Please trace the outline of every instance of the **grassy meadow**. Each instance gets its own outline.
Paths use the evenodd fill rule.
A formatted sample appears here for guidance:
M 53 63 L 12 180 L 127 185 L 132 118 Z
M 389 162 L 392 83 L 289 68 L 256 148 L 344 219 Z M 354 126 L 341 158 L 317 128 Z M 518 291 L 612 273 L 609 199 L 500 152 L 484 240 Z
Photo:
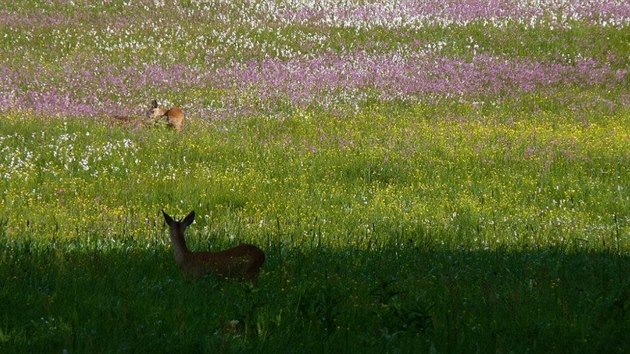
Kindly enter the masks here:
M 24 1 L 0 3 L 0 113 L 0 353 L 200 352 L 219 353 L 626 353 L 630 351 L 630 154 L 629 6 L 623 1 L 394 1 L 99 1 Z M 179 218 L 194 209 L 198 217 L 186 233 L 190 249 L 219 250 L 245 242 L 257 245 L 268 255 L 257 286 L 213 277 L 190 282 L 177 269 L 161 209 Z M 181 107 L 188 116 L 183 131 L 177 133 L 160 122 L 146 124 L 143 118 L 151 100 Z M 114 119 L 115 114 L 132 118 L 124 122 Z

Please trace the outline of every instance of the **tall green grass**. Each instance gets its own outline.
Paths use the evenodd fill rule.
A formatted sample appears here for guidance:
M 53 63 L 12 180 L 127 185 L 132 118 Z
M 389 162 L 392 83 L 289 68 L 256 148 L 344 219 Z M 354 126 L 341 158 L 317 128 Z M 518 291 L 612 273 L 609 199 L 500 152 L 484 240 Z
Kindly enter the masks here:
M 1 278 L 0 347 L 2 351 L 136 352 L 141 351 L 282 352 L 491 352 L 626 352 L 628 346 L 630 284 L 626 273 L 630 266 L 628 228 L 628 122 L 625 114 L 589 124 L 559 118 L 551 112 L 505 121 L 500 110 L 480 120 L 435 119 L 435 107 L 417 106 L 411 110 L 374 110 L 352 119 L 306 111 L 284 119 L 255 118 L 212 122 L 191 120 L 182 134 L 160 127 L 139 130 L 98 121 L 46 119 L 12 113 L 0 122 L 2 158 Z M 256 243 L 269 254 L 258 287 L 210 278 L 195 283 L 184 280 L 175 265 L 159 209 L 181 216 L 193 208 L 199 216 L 188 232 L 191 249 L 217 250 L 243 242 Z
M 528 1 L 496 5 L 498 19 L 483 17 L 460 23 L 467 8 L 437 6 L 417 23 L 378 24 L 382 2 L 329 2 L 302 22 L 291 22 L 292 11 L 310 10 L 293 1 L 46 2 L 32 1 L 4 2 L 0 7 L 0 70 L 3 84 L 0 94 L 0 353 L 110 353 L 114 352 L 305 353 L 630 353 L 630 114 L 628 102 L 628 28 L 621 4 L 568 1 L 537 14 Z M 180 217 L 195 209 L 197 218 L 186 234 L 192 250 L 221 250 L 244 242 L 256 244 L 268 254 L 257 286 L 210 277 L 188 282 L 176 268 L 161 210 Z M 252 87 L 243 87 L 238 71 L 212 82 L 220 73 L 249 65 L 260 75 L 269 69 L 262 61 L 277 65 L 275 70 L 306 70 L 310 59 L 343 65 L 327 74 L 347 79 L 305 89 L 306 101 L 292 100 L 288 82 L 254 81 Z M 474 62 L 470 74 L 447 66 L 417 77 L 418 84 L 439 85 L 426 91 L 387 92 L 387 74 L 369 75 L 374 71 L 398 69 L 384 64 L 407 57 L 460 67 Z M 182 106 L 188 117 L 182 134 L 162 126 L 142 127 L 119 125 L 102 113 L 138 115 L 151 99 Z M 576 80 L 556 80 L 552 67 L 579 74 Z M 547 76 L 526 86 L 528 74 L 510 78 L 511 70 Z M 477 92 L 462 87 L 464 74 L 481 83 Z M 339 18 L 361 12 L 364 4 L 375 11 L 345 23 Z M 507 63 L 503 81 L 492 71 Z M 349 68 L 365 71 L 355 83 Z M 481 2 L 470 2 L 470 10 L 482 13 Z M 487 83 L 507 84 L 495 93 Z

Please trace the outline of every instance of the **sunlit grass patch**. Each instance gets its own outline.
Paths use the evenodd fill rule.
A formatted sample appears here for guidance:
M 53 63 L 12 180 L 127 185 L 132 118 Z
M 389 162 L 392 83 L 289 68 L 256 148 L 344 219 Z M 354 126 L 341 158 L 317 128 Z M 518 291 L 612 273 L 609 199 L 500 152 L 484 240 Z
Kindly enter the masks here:
M 623 117 L 586 125 L 538 115 L 536 119 L 503 122 L 487 116 L 486 120 L 438 121 L 420 110 L 413 120 L 405 113 L 349 121 L 332 115 L 308 113 L 281 121 L 252 119 L 208 124 L 193 120 L 181 135 L 160 126 L 137 131 L 101 123 L 80 123 L 76 120 L 49 122 L 50 129 L 40 131 L 40 118 L 10 118 L 4 122 L 8 134 L 1 137 L 5 153 L 2 172 L 8 192 L 4 197 L 7 210 L 14 217 L 28 210 L 33 223 L 40 215 L 42 228 L 58 213 L 62 220 L 71 215 L 92 226 L 114 219 L 127 221 L 139 212 L 143 219 L 165 207 L 181 211 L 204 207 L 220 220 L 238 215 L 251 237 L 272 232 L 279 217 L 283 222 L 319 228 L 326 235 L 344 235 L 376 228 L 414 229 L 422 225 L 474 229 L 482 239 L 491 237 L 495 246 L 515 244 L 515 238 L 500 236 L 516 227 L 517 239 L 531 239 L 533 233 L 543 240 L 556 227 L 574 234 L 572 238 L 595 241 L 604 236 L 593 232 L 601 222 L 622 215 L 627 205 L 623 180 L 627 177 L 627 135 Z M 517 226 L 528 220 L 541 227 L 528 231 Z M 553 237 L 548 240 L 552 245 L 565 239 Z M 72 232 L 73 226 L 65 226 L 59 232 Z

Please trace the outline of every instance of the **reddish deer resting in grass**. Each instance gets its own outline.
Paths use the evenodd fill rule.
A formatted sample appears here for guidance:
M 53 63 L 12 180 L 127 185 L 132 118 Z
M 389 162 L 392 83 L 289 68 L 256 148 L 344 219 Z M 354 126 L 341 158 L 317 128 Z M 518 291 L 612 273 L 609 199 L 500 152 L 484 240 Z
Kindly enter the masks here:
M 235 247 L 225 250 L 217 252 L 192 252 L 187 248 L 184 236 L 185 229 L 194 221 L 195 214 L 192 210 L 185 218 L 180 221 L 175 220 L 162 210 L 166 222 L 170 229 L 170 236 L 176 262 L 186 277 L 197 279 L 209 273 L 211 273 L 223 278 L 231 278 L 248 280 L 255 283 L 257 281 L 261 267 L 265 260 L 265 253 L 256 246 L 248 244 L 241 244 Z
M 182 129 L 184 121 L 184 114 L 182 110 L 178 107 L 173 107 L 169 109 L 161 108 L 158 105 L 157 100 L 153 100 L 150 109 L 147 114 L 148 118 L 157 119 L 157 118 L 166 117 L 167 119 L 167 124 L 172 127 L 179 131 Z

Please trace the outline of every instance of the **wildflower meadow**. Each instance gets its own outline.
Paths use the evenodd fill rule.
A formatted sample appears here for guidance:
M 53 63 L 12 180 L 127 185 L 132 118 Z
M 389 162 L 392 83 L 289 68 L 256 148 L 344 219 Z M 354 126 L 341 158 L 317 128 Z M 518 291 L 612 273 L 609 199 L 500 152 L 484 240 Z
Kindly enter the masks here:
M 630 353 L 630 3 L 620 0 L 471 0 L 455 1 L 293 0 L 65 1 L 20 0 L 0 2 L 0 353 L 101 353 L 123 352 L 294 353 Z M 190 249 L 217 251 L 244 243 L 257 245 L 267 255 L 257 284 L 209 276 L 196 281 L 185 278 L 176 265 L 162 210 L 180 219 L 194 209 L 197 217 L 186 233 Z M 187 115 L 181 132 L 169 128 L 164 120 L 146 120 L 153 99 L 165 107 L 179 106 Z

